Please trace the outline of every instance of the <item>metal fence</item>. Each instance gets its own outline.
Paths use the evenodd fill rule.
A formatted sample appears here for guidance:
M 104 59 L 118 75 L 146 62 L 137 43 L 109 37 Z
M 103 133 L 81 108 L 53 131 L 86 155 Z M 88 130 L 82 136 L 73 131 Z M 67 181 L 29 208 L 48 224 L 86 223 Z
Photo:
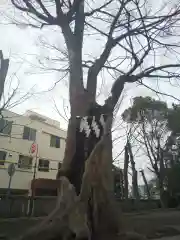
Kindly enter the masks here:
M 16 218 L 29 216 L 30 210 L 29 205 L 30 207 L 30 201 L 31 201 L 30 197 L 24 196 L 10 196 L 7 198 L 8 197 L 3 195 L 1 196 L 0 197 L 0 218 Z M 42 197 L 34 197 L 33 204 L 33 210 L 31 214 L 32 217 L 36 217 L 45 216 L 49 214 L 53 209 L 56 203 L 56 197 L 52 197 L 44 196 L 46 197 L 40 196 Z
M 29 199 L 27 197 L 21 196 L 9 196 L 7 199 L 7 196 L 3 195 L 1 196 L 0 197 L 0 218 L 9 217 L 22 217 L 27 215 L 28 211 L 28 205 Z
M 28 217 L 26 216 L 33 217 L 39 217 L 48 215 L 54 208 L 56 203 L 56 197 L 47 196 L 43 196 L 35 197 L 33 203 L 33 211 L 31 212 L 31 216 L 29 216 L 30 211 L 29 210 L 30 201 L 30 197 L 26 196 L 9 196 L 9 198 L 6 197 L 8 196 L 0 195 L 0 218 L 13 218 Z M 123 211 L 128 212 L 134 211 L 137 210 L 144 210 L 157 209 L 159 206 L 159 201 L 157 200 L 141 200 L 138 205 L 137 207 L 132 200 L 125 201 L 119 200 L 120 205 Z

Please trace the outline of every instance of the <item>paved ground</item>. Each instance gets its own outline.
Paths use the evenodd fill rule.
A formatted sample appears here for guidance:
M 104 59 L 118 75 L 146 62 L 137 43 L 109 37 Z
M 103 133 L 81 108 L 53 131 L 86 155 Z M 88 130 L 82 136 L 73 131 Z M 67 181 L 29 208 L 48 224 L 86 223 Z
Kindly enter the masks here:
M 180 240 L 180 211 L 174 210 L 158 210 L 156 211 L 142 212 L 126 214 L 122 217 L 125 229 L 129 232 L 136 232 L 142 234 L 146 236 L 150 239 L 159 240 Z M 5 235 L 9 237 L 9 238 L 13 238 L 21 235 L 27 230 L 32 227 L 38 224 L 41 220 L 41 218 L 22 218 L 20 219 L 0 219 L 0 235 Z M 165 236 L 174 236 L 179 235 L 176 237 L 162 237 Z
M 180 235 L 178 236 L 170 237 L 166 237 L 155 239 L 152 240 L 180 240 Z
M 125 228 L 129 231 L 134 231 L 138 233 L 142 234 L 146 236 L 150 239 L 166 236 L 171 236 L 180 235 L 180 228 L 179 230 L 180 222 L 180 211 L 172 210 L 155 210 L 157 211 L 143 212 L 135 213 L 125 214 L 124 219 L 125 224 Z
M 172 237 L 167 237 L 152 239 L 155 240 L 180 240 L 180 235 L 176 235 L 178 236 L 172 236 L 174 237 L 170 236 Z M 179 231 L 180 231 L 180 225 L 176 225 L 178 226 L 173 226 L 174 228 L 175 229 Z

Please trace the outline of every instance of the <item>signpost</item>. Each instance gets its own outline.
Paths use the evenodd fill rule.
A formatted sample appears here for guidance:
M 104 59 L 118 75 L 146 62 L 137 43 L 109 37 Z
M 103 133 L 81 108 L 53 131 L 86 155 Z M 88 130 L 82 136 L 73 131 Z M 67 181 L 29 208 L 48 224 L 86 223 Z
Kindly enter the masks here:
M 9 163 L 8 169 L 7 169 L 9 177 L 9 181 L 7 193 L 7 198 L 8 198 L 10 194 L 11 184 L 12 178 L 14 174 L 16 169 L 15 170 L 15 165 L 16 164 L 12 163 L 10 165 Z

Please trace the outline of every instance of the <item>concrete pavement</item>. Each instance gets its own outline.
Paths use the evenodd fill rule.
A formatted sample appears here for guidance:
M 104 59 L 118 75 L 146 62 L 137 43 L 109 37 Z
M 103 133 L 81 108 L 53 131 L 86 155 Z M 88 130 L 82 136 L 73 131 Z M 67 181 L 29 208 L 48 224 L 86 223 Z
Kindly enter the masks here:
M 165 237 L 154 239 L 152 240 L 180 240 L 180 235 L 172 237 Z

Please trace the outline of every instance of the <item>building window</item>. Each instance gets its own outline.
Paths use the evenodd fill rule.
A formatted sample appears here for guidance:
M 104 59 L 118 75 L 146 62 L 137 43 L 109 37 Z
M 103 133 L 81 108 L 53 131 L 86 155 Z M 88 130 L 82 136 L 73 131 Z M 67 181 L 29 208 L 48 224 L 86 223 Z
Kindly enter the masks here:
M 60 148 L 60 137 L 52 135 L 51 134 L 50 145 L 51 147 Z
M 1 118 L 0 121 L 0 133 L 4 134 L 9 135 L 11 134 L 12 126 L 12 121 L 4 120 L 6 119 Z
M 19 157 L 18 168 L 25 169 L 31 169 L 32 167 L 32 157 L 21 155 L 19 155 Z
M 24 128 L 23 139 L 32 140 L 30 141 L 35 141 L 36 139 L 36 130 L 25 126 Z
M 41 159 L 39 159 L 38 171 L 47 172 L 49 172 L 49 160 Z
M 6 154 L 8 154 L 4 151 L 0 151 L 0 165 L 4 165 L 5 164 Z

